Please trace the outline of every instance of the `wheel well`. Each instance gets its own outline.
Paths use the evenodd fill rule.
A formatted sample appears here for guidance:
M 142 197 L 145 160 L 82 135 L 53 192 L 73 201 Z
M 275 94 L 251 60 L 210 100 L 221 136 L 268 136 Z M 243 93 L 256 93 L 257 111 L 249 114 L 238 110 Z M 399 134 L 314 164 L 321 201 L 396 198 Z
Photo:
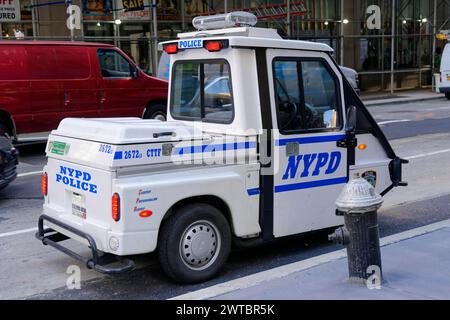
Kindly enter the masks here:
M 15 125 L 11 116 L 9 113 L 3 110 L 0 110 L 0 124 L 3 124 L 6 128 L 8 133 L 11 137 L 15 137 Z
M 144 117 L 146 112 L 147 112 L 147 109 L 155 105 L 157 105 L 159 104 L 167 106 L 167 100 L 165 99 L 154 99 L 156 100 L 152 100 L 146 104 L 146 105 L 143 112 L 142 117 Z
M 161 104 L 167 106 L 167 100 L 165 99 L 155 99 L 157 100 L 153 100 L 147 103 L 146 108 L 156 105 Z
M 216 196 L 212 195 L 203 195 L 201 196 L 197 196 L 184 199 L 177 202 L 167 211 L 163 219 L 162 223 L 174 212 L 178 209 L 186 205 L 194 203 L 204 203 L 213 206 L 219 210 L 224 215 L 228 222 L 232 231 L 233 231 L 233 226 L 231 217 L 231 213 L 228 204 L 220 198 Z

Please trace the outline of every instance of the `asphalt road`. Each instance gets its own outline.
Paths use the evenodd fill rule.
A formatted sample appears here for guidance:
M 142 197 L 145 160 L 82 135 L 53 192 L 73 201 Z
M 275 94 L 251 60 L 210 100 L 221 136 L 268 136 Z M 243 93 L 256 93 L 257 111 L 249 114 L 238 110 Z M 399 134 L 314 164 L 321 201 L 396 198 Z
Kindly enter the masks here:
M 117 276 L 105 276 L 82 267 L 82 281 L 81 290 L 68 290 L 65 285 L 68 275 L 66 271 L 68 266 L 77 263 L 63 254 L 44 246 L 34 238 L 34 229 L 42 207 L 42 198 L 40 194 L 40 176 L 33 173 L 41 170 L 45 162 L 44 145 L 21 147 L 20 177 L 0 194 L 0 299 L 13 298 L 48 299 L 164 299 L 218 283 L 321 254 L 339 248 L 326 240 L 327 232 L 287 239 L 258 248 L 233 251 L 229 261 L 219 277 L 202 285 L 186 286 L 176 285 L 165 277 L 154 254 L 136 257 L 138 269 L 130 273 Z M 386 196 L 379 220 L 381 236 L 385 236 L 450 218 L 450 169 L 450 102 L 444 99 L 425 102 L 388 105 L 369 108 L 390 140 L 398 155 L 411 158 L 410 165 L 405 168 L 404 176 L 409 183 L 408 188 L 398 188 Z M 86 252 L 84 247 L 74 243 L 73 248 Z

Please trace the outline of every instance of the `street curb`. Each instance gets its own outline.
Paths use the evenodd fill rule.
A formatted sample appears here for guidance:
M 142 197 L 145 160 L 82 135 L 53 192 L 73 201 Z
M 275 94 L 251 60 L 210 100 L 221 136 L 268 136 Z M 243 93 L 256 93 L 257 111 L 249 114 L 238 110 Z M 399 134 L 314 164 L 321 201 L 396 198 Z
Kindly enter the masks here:
M 307 259 L 292 263 L 253 274 L 221 283 L 202 289 L 173 297 L 167 300 L 204 300 L 220 296 L 232 292 L 255 286 L 266 282 L 284 277 L 294 273 L 303 271 L 323 264 L 332 262 L 346 257 L 346 249 L 341 249 Z M 446 227 L 450 227 L 450 219 L 448 219 L 392 235 L 380 239 L 380 246 L 383 247 L 432 232 Z
M 440 97 L 435 97 L 406 99 L 400 99 L 402 98 L 396 99 L 386 99 L 386 101 L 380 100 L 367 100 L 369 101 L 362 100 L 364 104 L 366 107 L 379 106 L 394 104 L 401 103 L 408 103 L 425 101 L 442 99 L 444 97 L 442 96 L 438 96 Z

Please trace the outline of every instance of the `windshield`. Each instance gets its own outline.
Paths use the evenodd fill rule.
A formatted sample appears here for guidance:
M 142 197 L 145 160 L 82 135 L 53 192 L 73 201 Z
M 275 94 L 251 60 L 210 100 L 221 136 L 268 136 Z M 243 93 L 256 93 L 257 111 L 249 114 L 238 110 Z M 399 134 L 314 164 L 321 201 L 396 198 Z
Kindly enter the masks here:
M 172 88 L 171 111 L 172 115 L 175 119 L 196 120 L 208 122 L 231 123 L 233 119 L 234 113 L 229 66 L 227 62 L 223 61 L 216 61 L 212 62 L 177 62 L 174 66 L 172 81 Z

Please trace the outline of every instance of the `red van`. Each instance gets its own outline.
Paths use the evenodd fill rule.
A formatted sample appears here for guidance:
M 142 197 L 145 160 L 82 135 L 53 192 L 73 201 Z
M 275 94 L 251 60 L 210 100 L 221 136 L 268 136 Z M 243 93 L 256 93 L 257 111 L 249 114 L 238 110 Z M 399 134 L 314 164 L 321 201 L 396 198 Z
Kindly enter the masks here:
M 158 114 L 166 113 L 168 82 L 147 75 L 123 52 L 112 45 L 80 42 L 38 41 L 7 41 L 0 41 L 0 135 L 5 132 L 20 142 L 34 141 L 46 139 L 49 131 L 56 128 L 62 119 L 68 117 L 106 117 L 135 116 L 147 118 L 158 118 Z

